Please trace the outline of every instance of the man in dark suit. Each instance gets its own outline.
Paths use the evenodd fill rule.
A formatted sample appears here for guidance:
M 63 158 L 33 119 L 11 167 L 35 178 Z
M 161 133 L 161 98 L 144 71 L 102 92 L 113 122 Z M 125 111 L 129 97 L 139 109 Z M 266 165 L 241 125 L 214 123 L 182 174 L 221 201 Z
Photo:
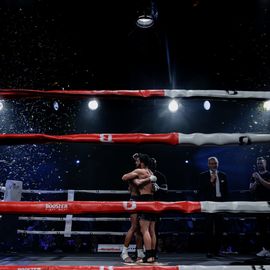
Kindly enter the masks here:
M 227 200 L 228 191 L 227 182 L 227 177 L 225 173 L 218 170 L 219 163 L 217 157 L 208 157 L 208 166 L 209 170 L 201 173 L 199 180 L 199 197 L 201 201 L 215 201 L 222 202 Z M 208 243 L 207 248 L 207 257 L 213 257 L 214 255 L 218 255 L 221 244 L 221 231 L 220 233 L 221 225 L 221 217 L 215 214 L 206 214 L 206 234 Z
M 215 157 L 209 157 L 208 160 L 208 164 L 209 170 L 201 173 L 200 175 L 199 190 L 200 200 L 203 201 L 226 201 L 228 192 L 227 185 L 227 177 L 225 173 L 218 170 L 219 163 L 217 158 Z

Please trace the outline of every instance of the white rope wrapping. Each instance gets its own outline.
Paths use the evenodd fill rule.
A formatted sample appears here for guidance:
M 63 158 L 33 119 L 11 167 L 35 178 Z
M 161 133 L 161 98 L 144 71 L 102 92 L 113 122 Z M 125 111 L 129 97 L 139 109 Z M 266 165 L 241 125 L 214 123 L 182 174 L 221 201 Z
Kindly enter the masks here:
M 102 231 L 72 231 L 68 234 L 73 235 L 98 235 L 102 236 L 103 235 L 118 236 L 122 236 L 126 235 L 127 232 L 122 232 Z M 39 231 L 17 230 L 17 233 L 20 234 L 39 235 L 65 235 L 67 231 Z M 203 232 L 183 232 L 170 231 L 166 232 L 158 232 L 158 235 L 170 235 L 174 236 L 185 235 L 201 235 L 205 233 Z M 225 232 L 223 232 L 222 235 L 226 236 L 230 234 L 231 233 Z M 250 233 L 238 233 L 239 235 L 244 236 Z M 255 233 L 258 234 L 258 232 Z
M 19 266 L 7 265 L 1 267 L 1 269 L 6 270 L 54 270 L 58 269 L 59 270 L 63 269 L 68 270 L 124 270 L 137 269 L 160 270 L 176 270 L 174 269 L 183 270 L 270 270 L 270 265 L 236 265 L 238 266 L 230 265 L 225 266 L 221 265 L 214 265 L 216 266 L 208 265 L 185 265 L 167 266 L 161 263 L 156 264 L 144 266 L 116 266 L 117 265 L 111 266 L 92 266 L 86 265 L 82 266 L 72 265 L 66 266 L 40 265 L 31 266 L 25 265 Z M 117 251 L 120 252 L 120 248 L 116 248 Z
M 210 213 L 224 212 L 237 213 L 270 213 L 270 206 L 269 202 L 256 202 L 244 201 L 224 202 L 218 202 L 204 201 L 202 202 L 201 203 L 201 212 Z
M 102 221 L 100 222 L 106 221 L 104 222 L 111 221 L 130 221 L 130 218 L 93 218 L 76 217 L 72 217 L 72 221 L 92 222 L 98 221 L 96 222 Z M 30 221 L 34 220 L 35 221 L 66 221 L 66 217 L 26 217 L 22 216 L 24 217 L 19 217 L 19 220 Z
M 247 91 L 225 90 L 192 90 L 180 89 L 177 89 L 173 90 L 165 90 L 165 96 L 168 97 L 172 98 L 181 97 L 195 97 L 218 98 L 235 99 L 240 98 L 261 99 L 270 99 L 270 92 L 268 91 Z
M 236 144 L 240 144 L 246 145 L 244 144 L 259 143 L 263 143 L 270 142 L 270 134 L 265 134 L 243 133 L 213 133 L 209 134 L 199 133 L 195 133 L 189 134 L 179 133 L 179 144 L 188 144 L 200 146 L 203 145 L 217 145 Z
M 126 221 L 130 221 L 130 218 L 120 218 L 100 217 L 94 218 L 82 217 L 72 217 L 71 221 L 90 222 L 98 222 L 117 221 L 121 222 Z M 66 217 L 32 217 L 22 216 L 18 218 L 19 220 L 28 221 L 66 221 Z M 203 218 L 185 217 L 162 217 L 161 220 L 169 220 L 173 221 L 186 220 L 198 220 Z
M 98 194 L 128 194 L 129 196 L 130 192 L 121 190 L 74 190 L 75 193 L 79 193 Z M 31 194 L 36 194 L 40 195 L 45 194 L 63 194 L 68 193 L 68 190 L 22 190 L 22 193 Z M 198 190 L 165 190 L 166 192 L 171 193 L 183 194 L 184 193 L 192 193 L 197 194 L 198 192 Z M 248 190 L 232 190 L 231 192 L 247 193 L 251 192 Z M 0 192 L 5 192 L 5 187 L 1 189 L 0 188 Z
M 129 191 L 117 190 L 74 190 L 75 193 L 79 193 L 98 194 L 130 194 L 130 192 Z M 22 190 L 22 193 L 31 194 L 40 194 L 38 195 L 45 194 L 63 194 L 68 193 L 68 190 Z M 197 190 L 166 190 L 166 192 L 181 193 L 189 192 L 192 193 L 197 193 Z M 5 191 L 5 187 L 4 189 L 0 190 L 0 192 L 4 192 Z
M 72 226 L 72 221 L 73 215 L 66 215 L 65 224 L 65 232 L 64 236 L 66 237 L 70 237 L 71 236 Z M 75 194 L 74 190 L 68 190 L 68 201 L 74 201 L 74 198 Z
M 82 193 L 99 194 L 130 194 L 130 192 L 121 190 L 73 190 L 77 193 Z M 61 194 L 68 193 L 68 190 L 28 190 L 30 189 L 26 190 L 24 189 L 23 188 L 22 193 L 35 194 Z M 0 192 L 5 192 L 1 190 L 0 190 Z
M 256 266 L 252 265 L 231 266 L 233 265 L 224 266 L 220 265 L 212 266 L 208 265 L 204 266 L 200 265 L 179 265 L 178 268 L 178 270 L 260 270 L 270 270 L 270 266 L 268 265 L 264 266 L 260 265 Z

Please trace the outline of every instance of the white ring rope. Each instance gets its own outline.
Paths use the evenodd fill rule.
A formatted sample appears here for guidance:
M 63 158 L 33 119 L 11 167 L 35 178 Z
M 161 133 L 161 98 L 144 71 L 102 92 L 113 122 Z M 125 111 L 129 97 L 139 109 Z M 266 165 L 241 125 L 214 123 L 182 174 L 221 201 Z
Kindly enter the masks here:
M 204 201 L 200 202 L 201 206 L 201 212 L 210 213 L 226 212 L 235 213 L 270 213 L 270 203 L 268 202 L 263 201 L 259 202 L 241 201 L 227 202 L 217 202 L 207 201 Z
M 94 218 L 82 217 L 72 217 L 71 219 L 72 221 L 89 222 L 98 222 L 117 221 L 130 221 L 130 218 L 121 218 L 101 217 Z M 30 221 L 65 221 L 68 219 L 65 217 L 32 217 L 22 216 L 18 218 L 19 220 Z M 198 220 L 203 218 L 185 217 L 161 217 L 160 220 L 170 220 L 174 221 L 185 220 Z
M 103 231 L 72 231 L 68 233 L 72 235 L 102 235 L 119 236 L 123 236 L 127 234 L 127 232 L 123 232 Z M 26 230 L 17 230 L 17 233 L 20 234 L 40 235 L 66 235 L 66 231 L 46 231 Z M 204 232 L 178 232 L 172 231 L 174 232 L 158 232 L 158 235 L 165 235 L 169 234 L 174 235 L 183 235 L 190 234 L 188 235 L 201 234 Z
M 74 192 L 78 193 L 82 193 L 99 194 L 130 194 L 130 192 L 121 190 L 74 190 Z M 35 194 L 61 194 L 68 193 L 69 190 L 32 190 L 26 189 L 28 190 L 23 189 L 22 192 L 22 193 Z M 0 190 L 0 192 L 4 192 L 4 190 Z
M 105 194 L 103 195 L 110 194 L 130 194 L 130 192 L 129 191 L 119 190 L 74 190 L 75 193 L 79 193 L 98 194 Z M 28 189 L 26 190 L 24 189 L 23 188 L 22 193 L 29 194 L 36 194 L 40 195 L 45 194 L 63 194 L 68 193 L 68 190 L 32 190 Z M 188 193 L 192 193 L 197 194 L 198 192 L 199 191 L 195 189 L 193 190 L 170 190 L 159 188 L 167 193 L 175 193 L 179 194 Z M 232 190 L 231 192 L 247 193 L 251 192 L 248 190 Z M 0 189 L 0 192 L 4 193 L 6 190 L 5 186 Z
M 180 97 L 186 97 L 184 98 L 193 97 L 219 98 L 234 99 L 240 98 L 261 99 L 270 99 L 270 92 L 268 91 L 249 91 L 227 90 L 192 90 L 180 89 L 177 89 L 173 90 L 165 90 L 164 96 L 167 97 L 173 98 Z
M 72 221 L 91 222 L 96 222 L 94 221 L 101 222 L 106 221 L 104 222 L 111 221 L 130 221 L 130 218 L 115 218 L 101 217 L 95 218 L 77 217 L 72 217 Z M 18 220 L 31 221 L 66 221 L 66 217 L 29 217 L 23 216 L 18 218 L 20 219 Z
M 173 266 L 155 265 L 139 266 L 141 265 L 135 266 L 114 266 L 116 265 L 111 266 L 105 265 L 107 266 L 92 266 L 86 265 L 82 266 L 76 265 L 64 266 L 60 265 L 56 266 L 52 265 L 42 265 L 23 265 L 19 266 L 7 265 L 2 265 L 0 270 L 129 270 L 134 269 L 157 270 L 270 270 L 270 265 L 243 265 L 239 266 L 229 265 L 225 266 L 221 265 L 212 266 L 208 265 L 205 266 L 201 265 L 177 265 Z
M 178 144 L 186 144 L 190 145 L 190 144 L 199 146 L 204 145 L 219 145 L 236 144 L 245 145 L 253 143 L 263 143 L 270 142 L 270 134 L 266 134 L 244 133 L 210 133 L 212 134 L 196 133 L 186 134 L 182 133 L 178 133 L 179 138 L 178 139 Z
M 121 232 L 103 231 L 70 231 L 69 234 L 74 235 L 106 235 L 121 236 L 126 235 L 126 232 Z M 38 231 L 32 230 L 34 231 L 24 230 L 17 230 L 17 233 L 21 234 L 25 234 L 44 235 L 65 235 L 68 233 L 65 231 Z
M 268 265 L 247 265 L 235 266 L 231 265 L 225 266 L 219 265 L 213 266 L 209 265 L 205 266 L 201 265 L 179 265 L 178 268 L 178 270 L 270 270 L 270 266 Z

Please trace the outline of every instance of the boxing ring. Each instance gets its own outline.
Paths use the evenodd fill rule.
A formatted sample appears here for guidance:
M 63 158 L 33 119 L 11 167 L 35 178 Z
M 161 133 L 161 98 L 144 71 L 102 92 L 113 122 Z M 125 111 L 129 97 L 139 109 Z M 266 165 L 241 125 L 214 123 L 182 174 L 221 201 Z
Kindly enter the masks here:
M 48 235 L 53 234 L 68 237 L 72 235 L 125 235 L 125 232 L 100 231 L 72 231 L 72 221 L 88 222 L 105 221 L 103 222 L 116 221 L 122 222 L 130 220 L 124 217 L 97 217 L 93 218 L 87 217 L 72 217 L 77 214 L 128 214 L 144 210 L 148 212 L 159 213 L 169 212 L 190 214 L 197 213 L 247 213 L 251 214 L 262 213 L 266 214 L 270 212 L 269 202 L 236 201 L 228 202 L 192 201 L 181 201 L 167 202 L 163 201 L 145 202 L 138 202 L 125 200 L 121 201 L 74 201 L 75 193 L 102 194 L 128 194 L 128 191 L 106 190 L 30 190 L 22 189 L 20 193 L 37 194 L 55 194 L 64 193 L 68 195 L 67 201 L 48 201 L 44 202 L 30 201 L 0 201 L 0 214 L 33 215 L 31 216 L 19 216 L 19 220 L 30 221 L 65 221 L 65 229 L 55 231 L 17 230 L 17 234 L 41 234 Z M 193 145 L 197 146 L 208 145 L 245 145 L 270 142 L 270 134 L 240 133 L 214 133 L 210 134 L 196 133 L 188 134 L 173 132 L 172 133 L 154 134 L 139 133 L 121 134 L 112 133 L 92 134 L 55 135 L 41 134 L 0 134 L 0 144 L 7 144 L 11 145 L 18 144 L 49 143 L 62 142 L 108 144 L 113 143 L 118 144 L 127 143 L 131 144 L 152 143 L 175 145 Z M 43 261 L 50 264 L 32 264 L 31 257 L 27 260 L 27 255 L 21 259 L 15 256 L 8 262 L 4 257 L 0 258 L 0 269 L 5 270 L 11 269 L 22 270 L 62 270 L 81 269 L 102 270 L 155 269 L 181 270 L 210 269 L 216 270 L 223 269 L 270 269 L 270 266 L 265 265 L 265 259 L 259 266 L 257 261 L 253 261 L 246 257 L 233 258 L 236 265 L 232 264 L 232 259 L 223 259 L 209 262 L 195 254 L 196 261 L 188 260 L 174 255 L 160 256 L 158 263 L 151 263 L 139 265 L 123 265 L 120 260 L 119 253 L 115 256 L 98 256 L 72 257 L 72 261 L 59 259 Z M 145 98 L 161 97 L 168 98 L 210 97 L 228 99 L 243 98 L 270 99 L 270 92 L 231 91 L 215 90 L 211 91 L 199 90 L 128 90 L 110 91 L 48 90 L 50 91 L 20 89 L 16 90 L 2 89 L 0 94 L 3 98 L 20 97 L 30 96 L 36 98 L 43 96 L 57 96 L 61 95 L 74 96 L 121 96 Z M 8 186 L 1 188 L 1 192 L 7 193 Z M 32 261 L 39 261 L 38 257 L 32 257 Z M 245 261 L 244 265 L 238 265 L 241 261 Z M 56 217 L 56 215 L 67 215 L 64 217 Z M 34 215 L 46 215 L 45 217 L 33 216 Z M 63 262 L 69 265 L 62 265 Z M 17 185 L 16 181 L 12 184 Z

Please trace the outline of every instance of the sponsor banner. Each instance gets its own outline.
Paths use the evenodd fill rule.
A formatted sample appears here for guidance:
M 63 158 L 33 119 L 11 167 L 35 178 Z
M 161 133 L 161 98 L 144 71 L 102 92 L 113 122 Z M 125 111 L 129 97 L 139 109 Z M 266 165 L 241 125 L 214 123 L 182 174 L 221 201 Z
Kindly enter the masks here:
M 100 253 L 104 252 L 113 253 L 118 253 L 122 252 L 122 250 L 123 244 L 98 244 L 98 249 L 96 250 Z M 130 245 L 128 249 L 128 252 L 135 252 L 136 250 L 136 245 Z
M 46 203 L 45 205 L 45 209 L 50 211 L 59 210 L 64 210 L 68 209 L 68 204 L 64 203 L 55 203 L 51 202 L 53 203 Z

